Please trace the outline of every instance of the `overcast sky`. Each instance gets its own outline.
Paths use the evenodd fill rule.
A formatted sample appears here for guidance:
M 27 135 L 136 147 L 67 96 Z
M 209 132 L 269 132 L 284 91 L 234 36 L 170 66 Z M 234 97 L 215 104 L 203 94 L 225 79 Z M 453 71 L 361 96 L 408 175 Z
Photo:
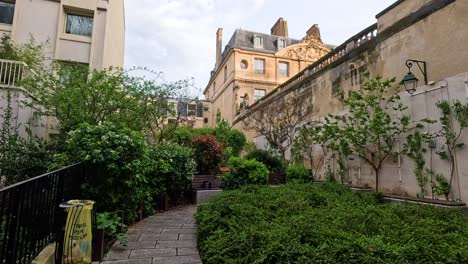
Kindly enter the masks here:
M 126 34 L 125 67 L 140 66 L 149 68 L 155 71 L 163 71 L 165 80 L 172 81 L 193 77 L 197 90 L 193 92 L 201 94 L 207 83 L 215 62 L 215 47 L 216 43 L 215 34 L 218 27 L 223 28 L 223 48 L 229 40 L 236 28 L 240 28 L 258 32 L 269 33 L 271 28 L 278 18 L 282 17 L 288 22 L 289 36 L 295 38 L 300 39 L 305 36 L 305 32 L 314 24 L 319 24 L 322 38 L 326 43 L 337 45 L 341 44 L 347 39 L 377 21 L 374 16 L 396 0 L 355 0 L 351 1 L 335 0 L 185 0 L 125 0 L 126 16 Z

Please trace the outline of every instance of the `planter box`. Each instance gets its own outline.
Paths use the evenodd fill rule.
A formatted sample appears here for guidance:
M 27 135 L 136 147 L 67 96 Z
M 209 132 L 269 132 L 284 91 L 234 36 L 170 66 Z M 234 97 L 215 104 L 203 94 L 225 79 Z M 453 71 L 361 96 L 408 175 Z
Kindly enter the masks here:
M 433 205 L 437 206 L 453 208 L 461 208 L 465 207 L 466 203 L 460 203 L 449 201 L 433 199 L 423 198 L 418 198 L 401 196 L 391 195 L 384 195 L 383 199 L 389 202 L 409 202 L 416 203 Z
M 219 177 L 222 175 L 193 175 L 192 180 L 192 190 L 219 190 L 221 186 L 221 181 L 220 183 Z
M 193 203 L 195 204 L 199 204 L 208 203 L 211 199 L 213 196 L 217 195 L 223 191 L 219 189 L 217 190 L 201 190 L 193 191 Z

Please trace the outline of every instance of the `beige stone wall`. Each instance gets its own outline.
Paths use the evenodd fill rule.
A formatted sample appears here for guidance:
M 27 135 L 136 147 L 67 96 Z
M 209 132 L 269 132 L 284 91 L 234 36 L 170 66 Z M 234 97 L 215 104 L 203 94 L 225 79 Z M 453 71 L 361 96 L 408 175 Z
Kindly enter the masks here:
M 417 94 L 411 96 L 400 86 L 401 96 L 405 104 L 409 107 L 408 114 L 416 121 L 429 117 L 437 119 L 439 115 L 434 103 L 442 99 L 458 99 L 466 102 L 468 95 L 468 59 L 468 51 L 462 43 L 468 43 L 468 15 L 468 1 L 456 1 L 431 14 L 408 27 L 396 30 L 390 26 L 398 22 L 391 20 L 401 18 L 401 14 L 395 11 L 416 13 L 427 1 L 407 0 L 398 7 L 379 18 L 378 28 L 386 28 L 394 31 L 379 31 L 377 36 L 358 45 L 353 40 L 345 46 L 351 47 L 343 57 L 332 58 L 318 66 L 318 72 L 310 68 L 299 77 L 291 81 L 292 85 L 276 89 L 274 95 L 253 107 L 252 112 L 263 104 L 272 103 L 275 98 L 285 96 L 306 96 L 314 107 L 313 113 L 307 121 L 318 120 L 329 114 L 338 114 L 346 112 L 335 92 L 343 89 L 346 98 L 350 90 L 358 89 L 363 80 L 362 72 L 369 71 L 372 76 L 381 75 L 385 78 L 396 78 L 398 84 L 408 71 L 405 65 L 406 59 L 426 60 L 428 68 L 428 79 L 435 82 L 425 86 L 420 72 L 415 65 L 412 70 L 420 81 Z M 400 154 L 386 161 L 381 172 L 381 189 L 388 193 L 415 196 L 418 192 L 418 186 L 413 172 L 414 166 L 412 161 Z M 457 164 L 456 177 L 453 183 L 454 197 L 468 200 L 468 168 L 463 161 L 468 160 L 468 149 L 464 148 L 457 153 Z M 354 157 L 349 163 L 350 181 L 355 185 L 375 187 L 375 180 L 372 169 Z M 433 153 L 431 167 L 449 178 L 449 164 Z M 237 127 L 242 127 L 242 115 L 235 122 Z M 395 151 L 401 150 L 404 139 L 402 138 L 399 145 L 395 146 Z M 468 144 L 468 132 L 466 130 L 462 140 Z M 317 147 L 315 165 L 321 154 Z M 256 134 L 256 142 L 263 142 L 261 137 Z M 319 175 L 323 180 L 325 176 L 323 168 Z M 439 127 L 431 126 L 430 131 L 436 131 Z M 331 168 L 336 169 L 337 165 L 331 162 Z M 385 23 L 386 27 L 381 27 L 380 23 Z M 428 152 L 425 157 L 430 160 Z M 439 139 L 438 145 L 443 144 Z M 387 34 L 385 38 L 379 37 Z
M 377 17 L 379 26 L 378 28 L 380 32 L 381 31 L 387 28 L 392 25 L 397 21 L 409 15 L 418 9 L 431 2 L 433 0 L 407 0 L 401 1 L 398 5 Z

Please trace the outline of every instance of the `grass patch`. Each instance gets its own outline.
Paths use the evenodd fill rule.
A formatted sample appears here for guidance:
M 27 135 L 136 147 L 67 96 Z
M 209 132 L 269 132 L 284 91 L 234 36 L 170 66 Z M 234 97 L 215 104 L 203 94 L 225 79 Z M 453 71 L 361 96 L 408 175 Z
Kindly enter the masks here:
M 198 244 L 203 261 L 207 264 L 220 263 L 468 263 L 468 220 L 460 211 L 415 204 L 380 204 L 378 195 L 351 192 L 348 188 L 335 184 L 288 184 L 276 188 L 253 186 L 248 186 L 239 190 L 223 192 L 208 204 L 200 207 L 196 215 L 198 227 Z

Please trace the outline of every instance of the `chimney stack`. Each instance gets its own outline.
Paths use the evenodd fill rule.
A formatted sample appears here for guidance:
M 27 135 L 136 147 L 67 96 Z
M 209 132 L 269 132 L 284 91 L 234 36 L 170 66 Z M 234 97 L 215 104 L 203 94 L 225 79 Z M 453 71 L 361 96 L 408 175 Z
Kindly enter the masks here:
M 271 35 L 286 37 L 288 37 L 288 32 L 287 21 L 280 17 L 271 29 Z
M 321 38 L 320 31 L 318 24 L 314 24 L 306 33 L 307 37 L 312 37 L 317 40 L 321 42 L 322 42 Z
M 216 33 L 216 59 L 215 70 L 218 68 L 221 62 L 222 54 L 222 35 L 223 29 L 219 27 Z

